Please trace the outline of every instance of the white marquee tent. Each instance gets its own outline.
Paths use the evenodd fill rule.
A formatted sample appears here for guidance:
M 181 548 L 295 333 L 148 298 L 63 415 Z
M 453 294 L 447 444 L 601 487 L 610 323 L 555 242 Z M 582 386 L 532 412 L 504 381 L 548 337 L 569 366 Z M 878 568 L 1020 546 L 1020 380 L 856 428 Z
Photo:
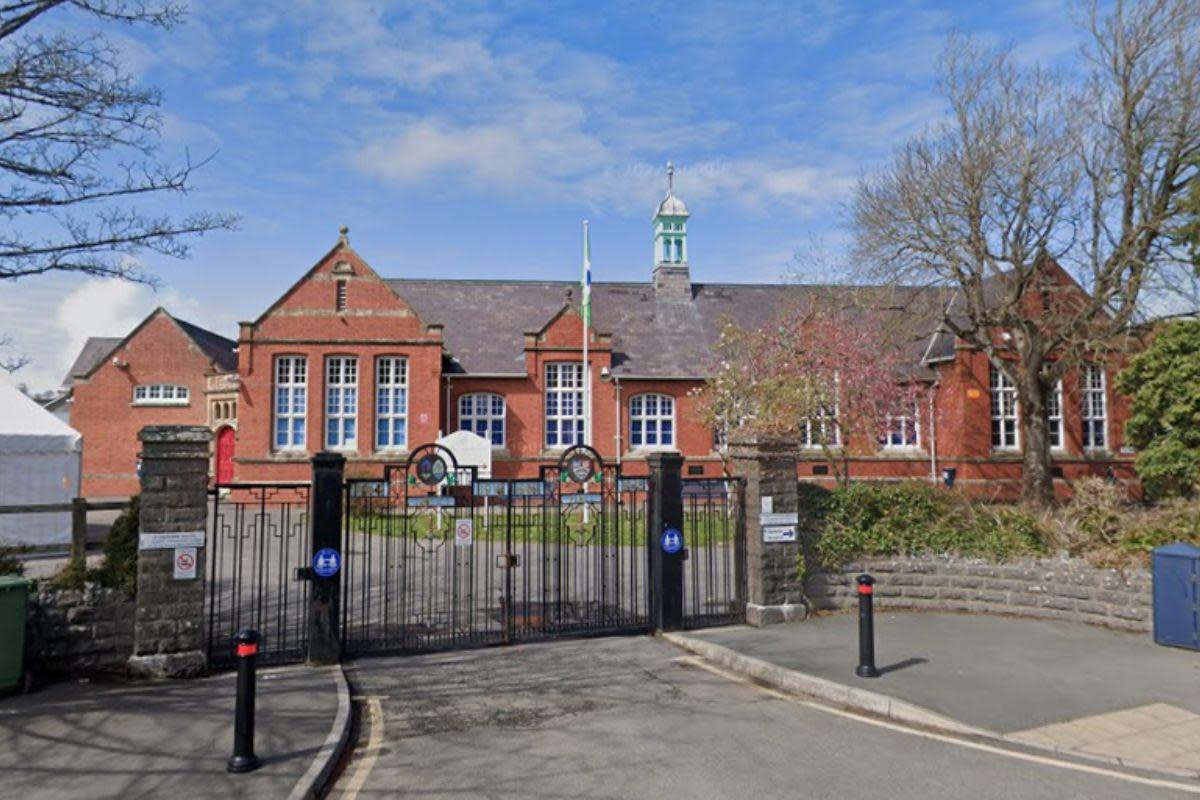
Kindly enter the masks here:
M 82 438 L 78 432 L 41 407 L 6 380 L 0 379 L 0 506 L 68 503 L 78 495 L 80 486 Z M 0 545 L 52 545 L 70 543 L 71 515 L 69 511 L 45 513 L 0 514 Z

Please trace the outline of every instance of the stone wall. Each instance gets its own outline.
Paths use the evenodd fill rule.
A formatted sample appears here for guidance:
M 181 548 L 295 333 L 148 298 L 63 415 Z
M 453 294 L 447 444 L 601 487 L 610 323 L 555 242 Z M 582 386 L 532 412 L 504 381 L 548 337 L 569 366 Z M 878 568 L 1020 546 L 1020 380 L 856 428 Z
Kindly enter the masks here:
M 853 577 L 865 571 L 876 578 L 875 595 L 876 607 L 977 612 L 1066 620 L 1142 632 L 1152 630 L 1152 593 L 1150 572 L 1141 569 L 1124 571 L 1097 568 L 1076 560 L 1041 559 L 1002 564 L 949 556 L 861 559 L 835 572 L 813 572 L 806 579 L 807 598 L 815 611 L 857 608 Z
M 123 674 L 133 649 L 134 601 L 119 590 L 88 584 L 84 589 L 55 589 L 43 586 L 29 596 L 26 649 L 28 661 L 36 675 L 78 675 L 102 673 Z

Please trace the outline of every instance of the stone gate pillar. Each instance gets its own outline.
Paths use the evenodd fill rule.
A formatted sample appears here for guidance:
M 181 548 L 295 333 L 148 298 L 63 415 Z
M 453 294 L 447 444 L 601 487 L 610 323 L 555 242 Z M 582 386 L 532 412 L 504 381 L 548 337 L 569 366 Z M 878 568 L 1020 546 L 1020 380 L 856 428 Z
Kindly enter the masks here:
M 137 593 L 134 632 L 134 653 L 129 662 L 130 672 L 141 677 L 187 677 L 203 673 L 207 666 L 204 618 L 205 533 L 207 518 L 207 496 L 211 430 L 200 426 L 149 426 L 141 429 L 141 486 Z
M 729 444 L 733 475 L 745 478 L 745 521 L 747 576 L 747 624 L 759 626 L 805 618 L 806 610 L 803 600 L 803 585 L 798 576 L 798 565 L 801 549 L 795 518 L 798 512 L 798 484 L 794 444 L 778 440 L 734 436 Z

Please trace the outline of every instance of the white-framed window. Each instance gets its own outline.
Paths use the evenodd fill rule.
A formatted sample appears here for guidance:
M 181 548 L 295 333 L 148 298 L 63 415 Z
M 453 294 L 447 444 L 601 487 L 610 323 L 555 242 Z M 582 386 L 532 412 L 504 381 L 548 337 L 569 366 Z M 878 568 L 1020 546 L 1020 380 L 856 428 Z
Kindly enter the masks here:
M 1083 446 L 1085 450 L 1103 450 L 1107 448 L 1107 405 L 1105 372 L 1101 366 L 1093 364 L 1084 364 L 1081 370 L 1082 399 Z
M 629 408 L 629 440 L 631 448 L 672 447 L 675 442 L 674 398 L 670 396 L 661 394 L 643 394 L 631 397 Z
M 187 406 L 190 402 L 190 394 L 188 386 L 168 384 L 147 384 L 134 387 L 132 404 L 142 406 Z
M 911 449 L 920 447 L 920 430 L 918 410 L 915 402 L 907 409 L 905 414 L 893 416 L 889 415 L 887 419 L 887 428 L 881 440 L 884 449 Z
M 489 441 L 493 447 L 503 447 L 505 443 L 505 400 L 502 395 L 491 393 L 473 393 L 460 396 L 458 404 L 459 416 L 459 429 L 472 432 Z
M 276 450 L 289 450 L 304 449 L 306 444 L 307 380 L 307 359 L 303 356 L 280 356 L 275 358 L 275 428 L 274 442 Z
M 816 415 L 804 421 L 800 434 L 800 446 L 804 449 L 819 449 L 824 446 L 837 447 L 840 443 L 840 431 L 838 423 L 838 410 L 835 405 L 833 408 L 824 408 L 818 411 Z
M 992 431 L 992 446 L 994 450 L 1014 450 L 1019 448 L 1017 395 L 1015 385 L 1006 374 L 992 366 L 989 379 Z
M 325 414 L 326 418 L 326 448 L 338 450 L 351 450 L 357 447 L 358 379 L 358 358 L 351 356 L 331 356 L 326 358 Z
M 375 445 L 378 450 L 402 450 L 407 448 L 408 377 L 407 358 L 400 356 L 384 356 L 376 359 L 376 406 Z
M 1060 380 L 1056 385 L 1054 390 L 1047 398 L 1047 438 L 1051 449 L 1063 449 L 1063 441 L 1062 384 Z
M 553 362 L 545 365 L 545 443 L 548 448 L 561 448 L 584 443 L 585 427 L 583 380 L 583 365 L 576 362 Z

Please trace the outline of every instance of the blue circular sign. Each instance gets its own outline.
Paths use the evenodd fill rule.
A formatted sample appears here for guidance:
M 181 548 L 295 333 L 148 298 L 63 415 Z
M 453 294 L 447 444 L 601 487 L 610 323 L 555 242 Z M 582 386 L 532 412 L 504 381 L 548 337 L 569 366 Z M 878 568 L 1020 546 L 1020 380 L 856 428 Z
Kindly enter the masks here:
M 328 578 L 337 574 L 340 569 L 340 555 L 337 550 L 330 548 L 325 548 L 320 550 L 313 556 L 312 563 L 313 570 L 319 577 Z
M 661 545 L 664 552 L 670 554 L 676 553 L 682 549 L 683 545 L 683 538 L 681 533 L 678 529 L 672 528 L 668 528 L 663 532 L 661 540 Z

